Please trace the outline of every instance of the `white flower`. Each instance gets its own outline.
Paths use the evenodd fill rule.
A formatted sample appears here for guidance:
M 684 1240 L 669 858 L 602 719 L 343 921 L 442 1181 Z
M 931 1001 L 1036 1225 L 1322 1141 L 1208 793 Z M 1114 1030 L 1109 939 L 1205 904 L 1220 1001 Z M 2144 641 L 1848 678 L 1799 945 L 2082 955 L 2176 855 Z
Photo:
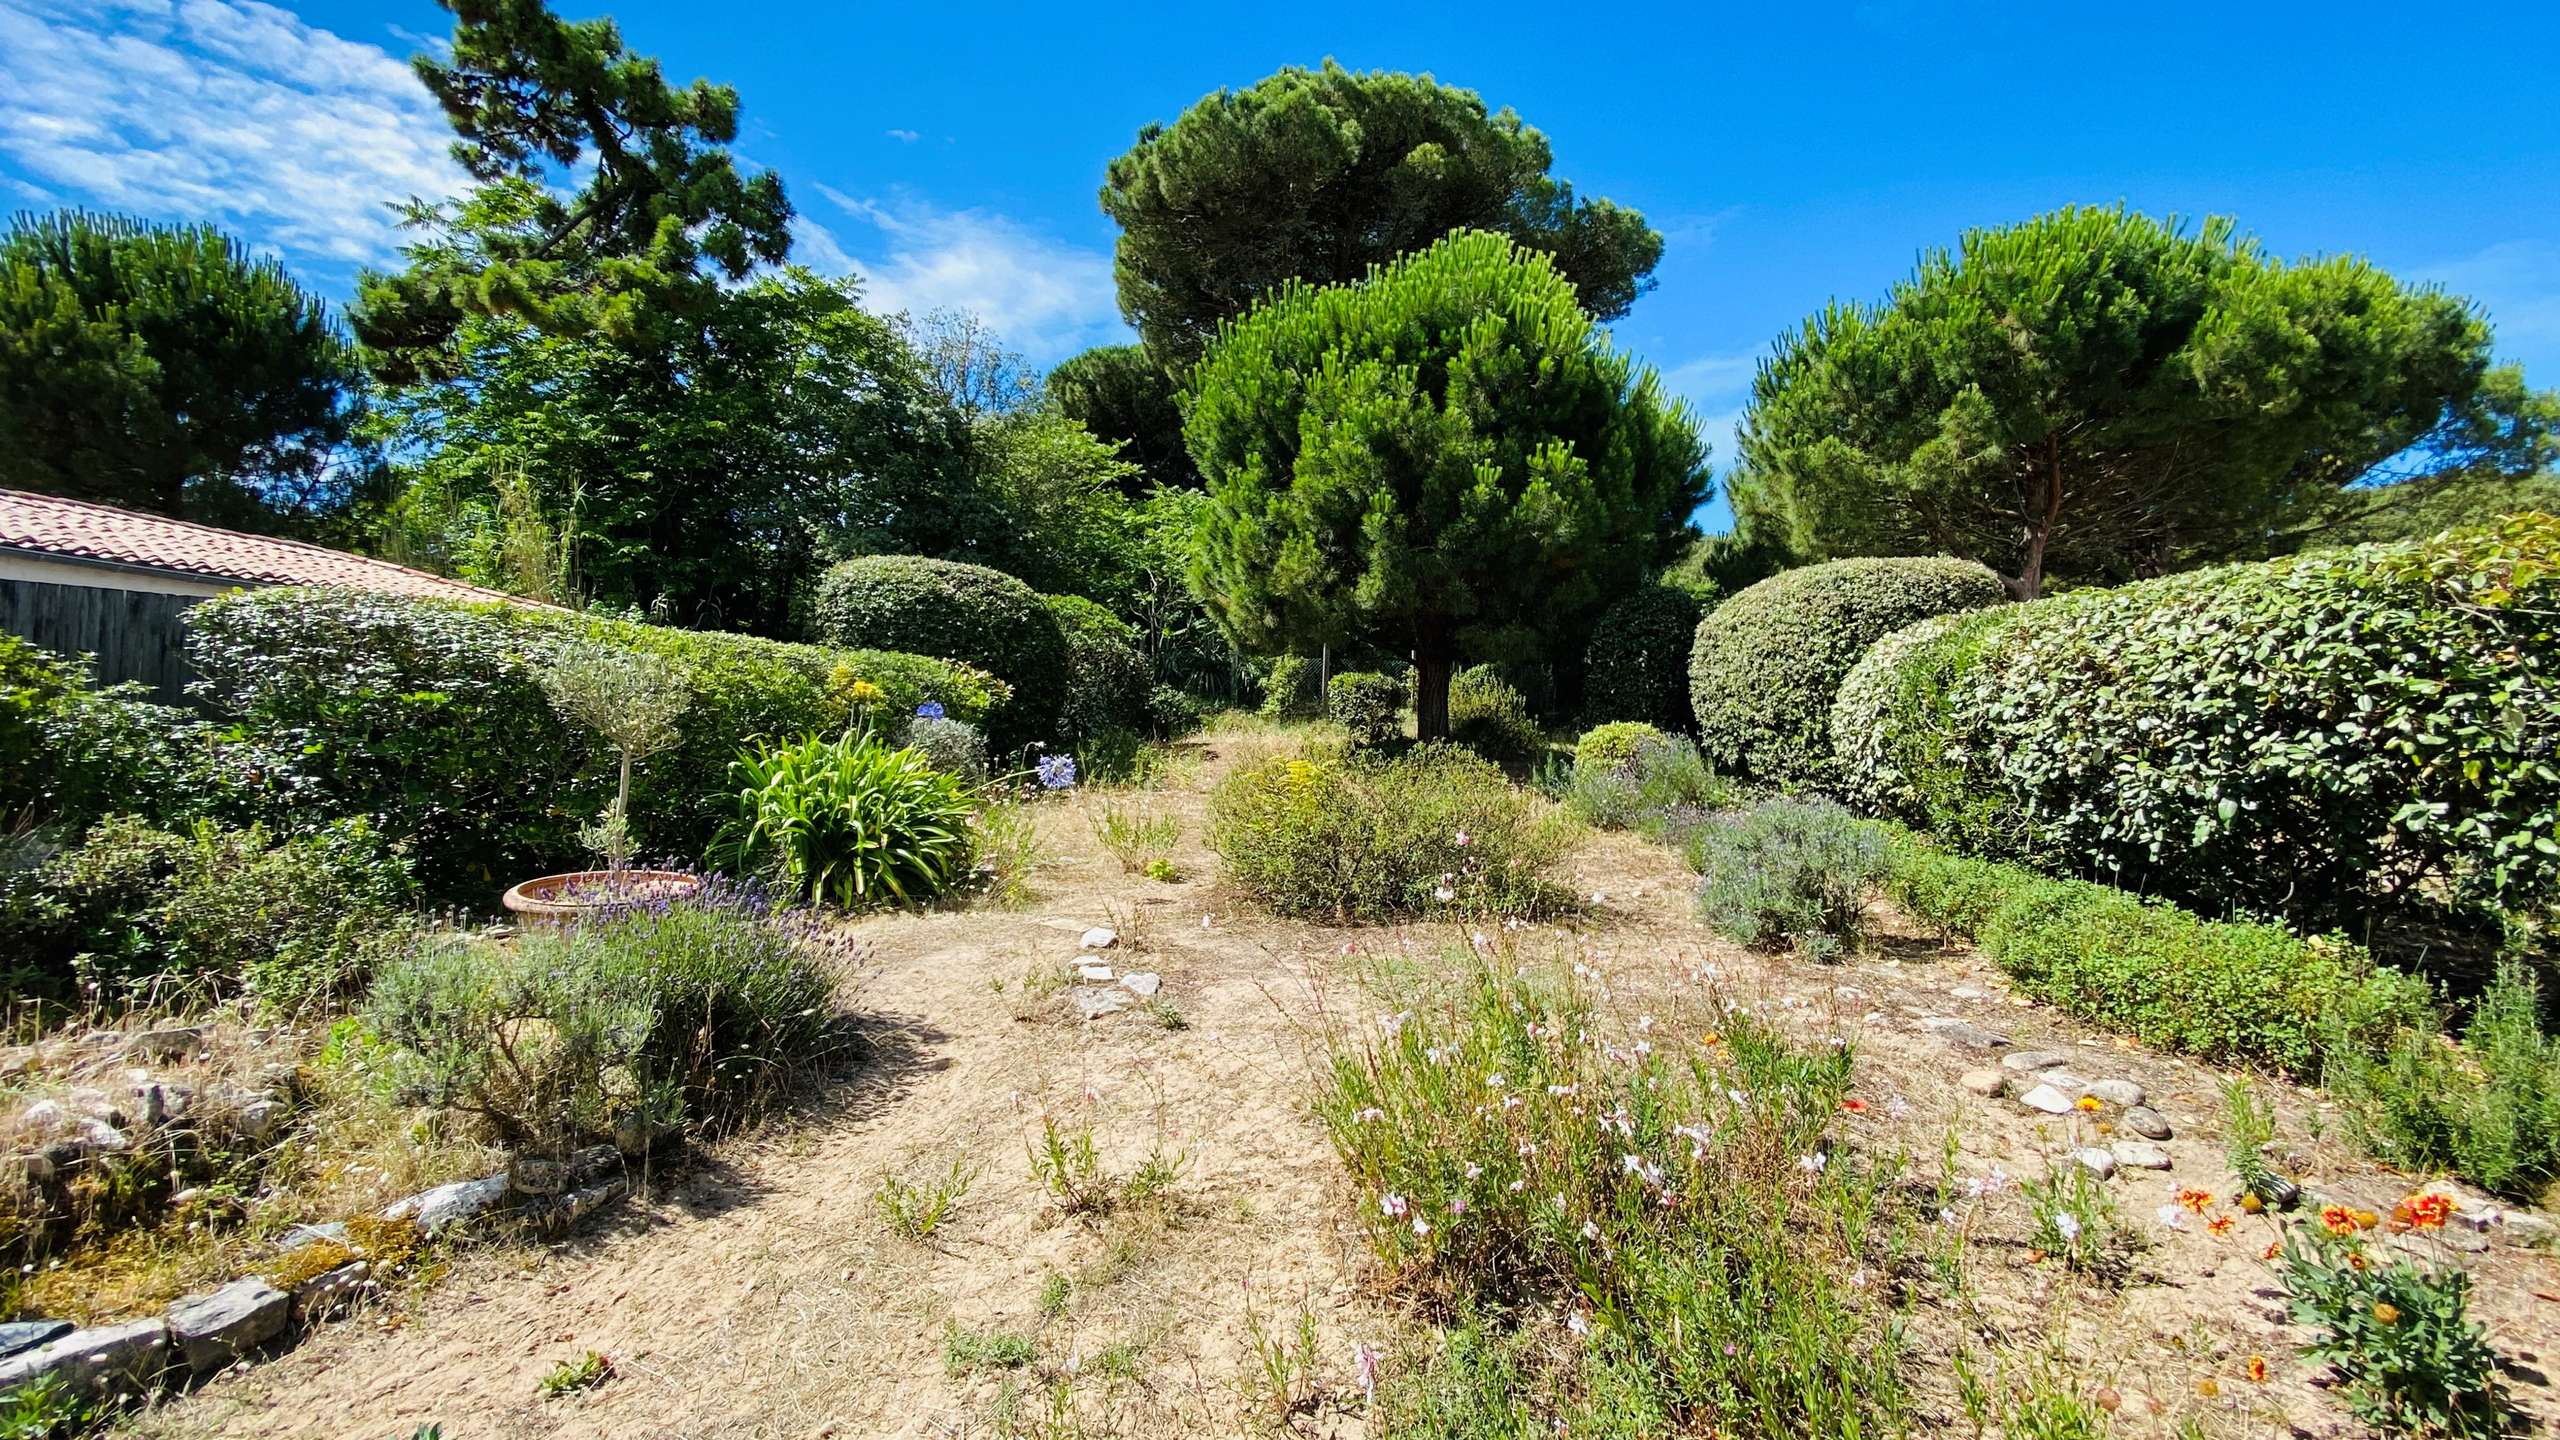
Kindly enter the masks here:
M 1587 1241 L 1596 1243 L 1601 1237 L 1601 1231 L 1595 1222 L 1586 1220 L 1582 1228 L 1583 1238 Z
M 1357 1112 L 1355 1119 L 1362 1123 L 1374 1123 L 1385 1119 L 1385 1112 L 1381 1109 L 1374 1107 L 1370 1107 Z
M 2160 1206 L 2156 1212 L 2157 1219 L 2162 1227 L 2174 1231 L 2187 1229 L 2187 1212 L 2181 1207 L 2175 1204 L 2165 1204 Z
M 1430 1222 L 1419 1216 L 1414 1216 L 1411 1222 L 1413 1232 L 1417 1238 L 1426 1238 L 1431 1231 Z
M 1506 1084 L 1505 1076 L 1499 1072 L 1492 1072 L 1487 1075 L 1485 1083 L 1491 1089 L 1500 1090 L 1504 1088 Z
M 1579 1311 L 1570 1312 L 1566 1321 L 1567 1328 L 1573 1333 L 1579 1335 L 1587 1335 L 1591 1329 L 1587 1320 Z
M 1452 887 L 1446 885 L 1436 886 L 1433 893 L 1435 900 L 1445 904 L 1454 901 L 1456 892 Z
M 1390 1218 L 1401 1218 L 1407 1215 L 1409 1208 L 1406 1198 L 1400 1194 L 1389 1192 L 1382 1195 L 1380 1203 L 1382 1212 Z
M 1816 1152 L 1798 1156 L 1796 1163 L 1797 1168 L 1809 1174 L 1820 1175 L 1827 1169 L 1828 1153 Z
M 2066 1243 L 2076 1241 L 2082 1230 L 2082 1224 L 2077 1217 L 2066 1212 L 2056 1214 L 2053 1218 L 2053 1227 Z

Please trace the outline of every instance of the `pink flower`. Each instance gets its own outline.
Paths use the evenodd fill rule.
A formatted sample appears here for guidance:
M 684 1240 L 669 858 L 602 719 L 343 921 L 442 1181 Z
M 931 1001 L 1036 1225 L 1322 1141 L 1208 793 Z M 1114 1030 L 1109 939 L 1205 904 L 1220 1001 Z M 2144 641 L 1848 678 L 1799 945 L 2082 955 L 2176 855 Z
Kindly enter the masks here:
M 1450 1203 L 1449 1209 L 1452 1216 L 1460 1216 L 1466 1213 L 1469 1206 L 1465 1196 L 1461 1195 L 1453 1198 Z
M 1413 1232 L 1417 1238 L 1425 1238 L 1431 1233 L 1431 1226 L 1427 1220 L 1419 1216 L 1415 1216 L 1411 1221 L 1411 1225 Z
M 1355 1344 L 1354 1360 L 1359 1379 L 1365 1394 L 1373 1399 L 1379 1375 L 1380 1355 L 1377 1349 L 1365 1342 Z
M 1401 1218 L 1408 1214 L 1409 1207 L 1406 1198 L 1400 1194 L 1389 1192 L 1382 1195 L 1380 1203 L 1382 1212 L 1390 1218 Z

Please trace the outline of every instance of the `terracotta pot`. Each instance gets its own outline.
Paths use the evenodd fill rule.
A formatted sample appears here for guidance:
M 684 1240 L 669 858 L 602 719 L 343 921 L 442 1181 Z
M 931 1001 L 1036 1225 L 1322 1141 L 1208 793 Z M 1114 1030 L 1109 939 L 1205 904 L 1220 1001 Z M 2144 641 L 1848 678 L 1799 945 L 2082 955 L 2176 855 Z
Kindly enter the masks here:
M 502 903 L 523 929 L 565 930 L 584 920 L 614 908 L 653 901 L 683 899 L 699 892 L 700 877 L 682 872 L 630 869 L 574 872 L 547 876 L 518 884 L 503 894 Z

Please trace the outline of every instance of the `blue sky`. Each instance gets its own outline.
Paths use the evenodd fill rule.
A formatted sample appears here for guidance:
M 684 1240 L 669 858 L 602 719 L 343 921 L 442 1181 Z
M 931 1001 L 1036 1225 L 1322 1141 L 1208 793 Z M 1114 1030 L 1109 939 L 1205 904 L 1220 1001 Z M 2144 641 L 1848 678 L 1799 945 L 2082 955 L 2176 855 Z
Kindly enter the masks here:
M 613 7 L 629 41 L 678 76 L 733 83 L 745 101 L 742 153 L 783 173 L 804 216 L 799 257 L 825 270 L 861 272 L 876 308 L 974 309 L 1040 363 L 1122 336 L 1108 281 L 1112 230 L 1093 202 L 1103 165 L 1149 120 L 1169 120 L 1199 94 L 1330 55 L 1355 68 L 1425 69 L 1516 110 L 1551 137 L 1560 176 L 1645 212 L 1669 239 L 1657 286 L 1617 328 L 1621 342 L 1662 370 L 1705 416 L 1722 466 L 1755 359 L 1775 335 L 1830 298 L 1878 296 L 1924 247 L 2066 202 L 2124 201 L 2152 213 L 2229 213 L 2281 254 L 2352 252 L 2475 298 L 2537 383 L 2560 386 L 2560 113 L 2549 58 L 2560 51 L 2560 13 L 2544 6 L 1921 5 L 1652 7 L 1300 5 L 1239 11 L 1075 5 L 938 7 L 832 3 L 631 3 Z M 0 200 L 13 208 L 77 203 L 227 224 L 338 295 L 358 264 L 392 257 L 387 200 L 455 185 L 440 118 L 397 62 L 450 27 L 425 0 L 272 6 L 245 0 L 0 0 Z

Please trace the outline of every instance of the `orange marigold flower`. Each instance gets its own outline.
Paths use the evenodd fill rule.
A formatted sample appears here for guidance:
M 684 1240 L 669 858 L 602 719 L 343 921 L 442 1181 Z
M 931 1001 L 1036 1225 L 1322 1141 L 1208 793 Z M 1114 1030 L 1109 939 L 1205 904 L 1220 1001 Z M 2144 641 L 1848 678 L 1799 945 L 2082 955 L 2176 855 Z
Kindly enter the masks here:
M 2213 1193 L 2201 1188 L 2187 1187 L 2180 1190 L 2176 1196 L 2176 1204 L 2195 1214 L 2201 1216 L 2214 1200 Z
M 2374 1304 L 2372 1313 L 2377 1321 L 2386 1325 L 2396 1324 L 2402 1313 L 2397 1308 L 2388 1302 L 2378 1302 Z
M 2263 1384 L 2268 1380 L 2268 1364 L 2262 1355 L 2251 1355 L 2246 1362 L 2246 1376 L 2252 1383 Z
M 2402 1201 L 2394 1213 L 2395 1220 L 2408 1227 L 2430 1229 L 2442 1227 L 2458 1207 L 2451 1197 L 2440 1193 L 2426 1193 Z
M 2205 1377 L 2196 1382 L 2196 1393 L 2201 1397 L 2210 1399 L 2219 1395 L 2219 1383 L 2211 1377 Z
M 2282 1251 L 2279 1242 L 2270 1242 L 2262 1254 L 2262 1260 L 2271 1262 L 2277 1259 Z
M 2263 1213 L 2265 1206 L 2263 1199 L 2254 1191 L 2243 1192 L 2239 1202 L 2240 1208 L 2246 1213 L 2253 1215 Z
M 2371 1230 L 2379 1224 L 2380 1218 L 2374 1211 L 2363 1209 L 2352 1211 L 2353 1218 L 2359 1229 Z
M 2224 1215 L 2212 1218 L 2207 1223 L 2208 1232 L 2217 1237 L 2228 1234 L 2236 1222 L 2233 1216 Z
M 2328 1205 L 2320 1213 L 2320 1222 L 2331 1234 L 2343 1237 L 2356 1233 L 2358 1227 L 2354 1213 L 2346 1207 L 2338 1205 Z
M 2366 1256 L 2360 1251 L 2350 1251 L 2346 1257 L 2349 1268 L 2361 1272 L 2368 1268 L 2369 1262 Z
M 1854 1097 L 1842 1099 L 1840 1106 L 1843 1111 L 1852 1114 L 1865 1114 L 1869 1108 L 1868 1102 L 1862 1099 Z

